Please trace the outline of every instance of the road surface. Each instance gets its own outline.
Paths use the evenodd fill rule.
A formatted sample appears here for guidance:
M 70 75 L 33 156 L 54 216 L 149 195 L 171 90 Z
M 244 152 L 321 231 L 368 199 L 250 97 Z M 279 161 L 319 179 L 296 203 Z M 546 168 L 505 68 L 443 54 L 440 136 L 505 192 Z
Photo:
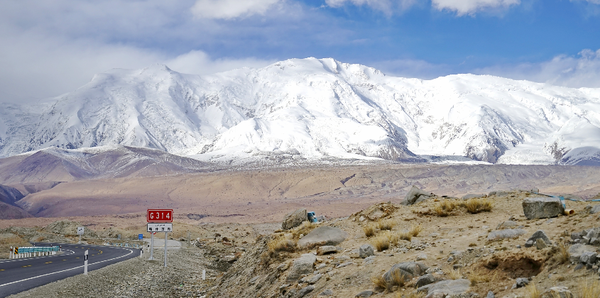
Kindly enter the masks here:
M 4 297 L 46 284 L 60 279 L 84 273 L 84 253 L 87 248 L 89 257 L 88 262 L 88 271 L 96 270 L 105 266 L 135 257 L 139 257 L 140 253 L 139 249 L 77 244 L 58 244 L 54 243 L 53 245 L 62 245 L 62 253 L 52 256 L 46 256 L 21 259 L 15 259 L 0 261 L 0 297 Z M 36 246 L 47 246 L 52 245 L 47 243 L 37 243 Z

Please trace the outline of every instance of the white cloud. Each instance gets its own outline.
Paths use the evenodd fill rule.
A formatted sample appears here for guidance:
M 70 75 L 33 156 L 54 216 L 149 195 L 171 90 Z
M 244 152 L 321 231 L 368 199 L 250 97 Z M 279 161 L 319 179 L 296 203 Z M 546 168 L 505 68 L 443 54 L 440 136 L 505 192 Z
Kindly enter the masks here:
M 387 14 L 389 14 L 396 9 L 405 10 L 409 8 L 418 2 L 418 0 L 325 0 L 327 5 L 334 8 L 344 6 L 348 2 L 357 6 L 365 5 L 370 7 L 376 10 L 379 10 Z
M 523 79 L 576 88 L 583 87 L 600 88 L 600 49 L 596 51 L 587 49 L 582 51 L 576 56 L 559 55 L 550 60 L 539 63 L 527 63 L 516 65 L 509 65 L 489 67 L 476 70 L 475 73 L 489 74 L 518 79 Z
M 369 65 L 378 69 L 387 74 L 404 77 L 426 79 L 431 79 L 452 73 L 452 69 L 449 65 L 441 64 L 435 64 L 427 62 L 427 61 L 411 59 L 400 59 L 396 60 L 375 62 Z
M 276 3 L 280 2 L 280 0 L 197 0 L 191 10 L 194 15 L 199 18 L 212 19 L 231 19 L 244 16 L 248 16 L 257 14 L 261 15 L 263 14 Z
M 432 5 L 435 9 L 442 10 L 447 10 L 456 12 L 458 16 L 469 15 L 473 15 L 478 12 L 488 10 L 500 10 L 509 8 L 511 6 L 520 4 L 520 0 L 432 0 Z
M 182 73 L 195 74 L 210 74 L 235 69 L 243 67 L 258 68 L 266 66 L 275 62 L 270 60 L 263 60 L 254 58 L 232 59 L 212 59 L 205 53 L 201 51 L 192 51 L 163 62 L 174 70 Z

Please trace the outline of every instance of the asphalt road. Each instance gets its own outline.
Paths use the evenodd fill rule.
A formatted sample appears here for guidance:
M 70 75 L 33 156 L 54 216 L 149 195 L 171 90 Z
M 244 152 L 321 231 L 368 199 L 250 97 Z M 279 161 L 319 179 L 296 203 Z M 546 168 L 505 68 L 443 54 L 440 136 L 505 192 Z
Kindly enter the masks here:
M 0 261 L 0 297 L 4 297 L 46 284 L 54 281 L 84 273 L 84 253 L 87 248 L 88 251 L 88 271 L 96 270 L 105 266 L 135 257 L 139 257 L 140 253 L 138 249 L 76 244 L 53 244 L 62 246 L 62 253 L 57 255 Z M 44 243 L 37 243 L 36 246 L 49 246 L 52 244 Z

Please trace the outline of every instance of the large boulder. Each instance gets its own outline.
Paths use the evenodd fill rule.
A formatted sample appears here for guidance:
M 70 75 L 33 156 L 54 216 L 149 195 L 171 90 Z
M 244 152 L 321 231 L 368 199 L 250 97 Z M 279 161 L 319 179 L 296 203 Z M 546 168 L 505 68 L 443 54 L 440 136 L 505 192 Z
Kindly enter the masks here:
M 313 230 L 308 234 L 302 238 L 298 242 L 298 246 L 301 247 L 311 248 L 316 246 L 329 245 L 336 245 L 344 241 L 348 237 L 348 233 L 338 228 L 326 226 L 322 226 Z
M 308 211 L 304 208 L 300 208 L 286 215 L 282 223 L 282 229 L 284 230 L 288 230 L 292 228 L 296 227 L 302 224 L 302 222 L 307 221 L 308 221 L 307 212 Z
M 431 297 L 437 294 L 451 295 L 459 295 L 467 292 L 471 283 L 468 279 L 459 279 L 455 280 L 447 280 L 441 281 L 421 287 L 416 290 L 419 292 L 426 292 L 427 294 L 426 298 Z
M 549 197 L 530 197 L 525 199 L 522 204 L 524 213 L 527 219 L 531 219 L 546 218 L 555 217 L 559 215 L 564 213 L 564 209 L 561 201 L 559 198 Z
M 290 272 L 287 277 L 287 281 L 295 281 L 299 279 L 303 274 L 308 274 L 313 273 L 314 269 L 313 268 L 317 258 L 314 254 L 303 254 L 302 256 L 294 261 L 290 270 Z
M 399 274 L 405 282 L 415 277 L 419 276 L 424 275 L 428 267 L 421 263 L 417 262 L 405 262 L 393 265 L 391 269 L 384 273 L 383 277 L 388 283 L 393 280 L 393 274 Z
M 591 206 L 590 213 L 593 214 L 600 213 L 600 204 L 596 205 L 592 207 Z
M 412 205 L 423 201 L 433 196 L 433 194 L 429 192 L 426 192 L 420 189 L 413 185 L 409 191 L 406 195 L 405 199 L 400 203 L 403 205 Z

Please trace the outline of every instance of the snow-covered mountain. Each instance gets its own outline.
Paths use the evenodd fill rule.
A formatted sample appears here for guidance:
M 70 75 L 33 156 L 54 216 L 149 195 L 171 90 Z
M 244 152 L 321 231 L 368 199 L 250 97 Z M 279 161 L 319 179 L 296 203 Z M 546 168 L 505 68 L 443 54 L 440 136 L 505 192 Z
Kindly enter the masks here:
M 307 58 L 282 61 L 260 69 L 241 69 L 208 76 L 187 75 L 175 72 L 160 64 L 140 70 L 116 70 L 96 75 L 91 82 L 45 106 L 27 108 L 3 103 L 0 107 L 0 156 L 8 156 L 51 146 L 69 149 L 119 144 L 123 145 L 154 148 L 181 155 L 192 155 L 197 159 L 222 161 L 278 155 L 311 159 L 334 158 L 380 158 L 394 160 L 431 160 L 430 156 L 465 156 L 471 159 L 496 163 L 545 164 L 561 163 L 581 163 L 598 155 L 600 144 L 600 89 L 576 89 L 490 76 L 463 74 L 424 80 L 387 76 L 375 69 L 361 65 L 342 63 L 332 59 Z

